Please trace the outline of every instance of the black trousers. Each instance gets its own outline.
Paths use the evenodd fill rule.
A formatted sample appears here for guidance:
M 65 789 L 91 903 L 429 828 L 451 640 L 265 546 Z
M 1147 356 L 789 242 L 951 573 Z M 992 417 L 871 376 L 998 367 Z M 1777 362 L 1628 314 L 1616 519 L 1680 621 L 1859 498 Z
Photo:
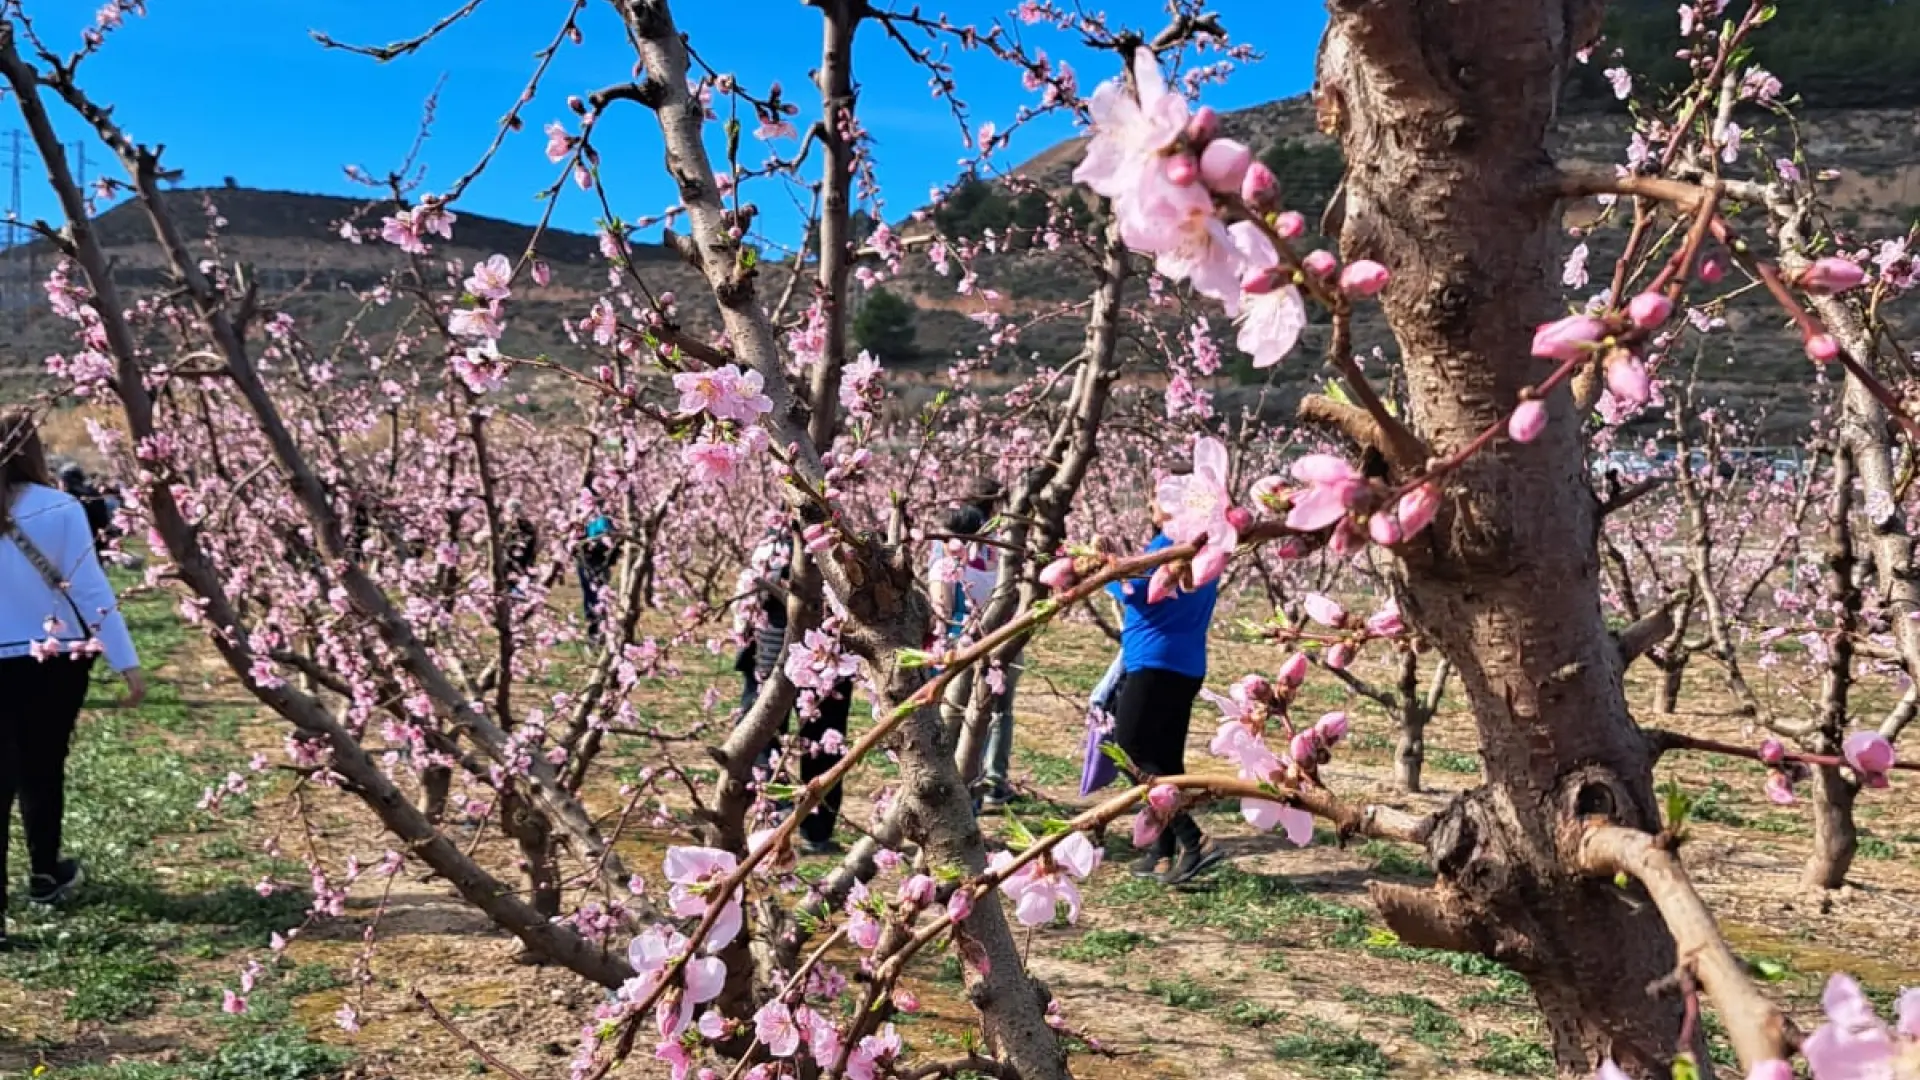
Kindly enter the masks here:
M 93 657 L 76 660 L 60 657 L 42 661 L 27 657 L 0 659 L 0 755 L 0 911 L 5 909 L 8 883 L 7 860 L 12 809 L 18 795 L 32 874 L 55 875 L 60 856 L 65 799 L 65 766 L 71 739 L 87 691 Z
M 847 732 L 853 692 L 852 681 L 837 685 L 832 696 L 819 701 L 817 714 L 803 723 L 800 730 L 800 738 L 810 745 L 819 743 L 829 730 L 836 731 L 844 738 Z M 843 800 L 843 789 L 837 784 L 824 794 L 819 806 L 798 826 L 803 840 L 824 844 L 835 832 Z M 796 752 L 800 762 L 800 777 L 803 784 L 825 774 L 844 757 L 844 753 L 811 752 L 801 750 Z M 755 671 L 743 671 L 743 711 L 751 708 L 763 681 Z M 770 768 L 773 759 L 770 748 L 763 756 L 763 768 Z M 783 732 L 790 727 L 790 719 L 783 723 Z
M 1166 670 L 1149 668 L 1127 673 L 1115 707 L 1115 741 L 1138 770 L 1150 776 L 1172 776 L 1185 772 L 1185 750 L 1191 723 L 1193 704 L 1203 685 L 1203 679 Z M 1191 816 L 1183 810 L 1161 834 L 1157 848 L 1161 854 L 1172 854 L 1176 843 L 1183 847 L 1197 847 L 1203 835 Z

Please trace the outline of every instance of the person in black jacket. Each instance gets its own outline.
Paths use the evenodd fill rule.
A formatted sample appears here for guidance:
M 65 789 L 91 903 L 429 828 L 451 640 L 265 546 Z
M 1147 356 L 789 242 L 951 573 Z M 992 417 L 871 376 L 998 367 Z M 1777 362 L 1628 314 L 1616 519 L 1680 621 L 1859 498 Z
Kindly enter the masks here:
M 84 511 L 97 553 L 105 554 L 120 534 L 113 521 L 114 512 L 106 495 L 101 492 L 78 462 L 68 461 L 60 466 L 57 477 L 60 489 L 80 503 Z

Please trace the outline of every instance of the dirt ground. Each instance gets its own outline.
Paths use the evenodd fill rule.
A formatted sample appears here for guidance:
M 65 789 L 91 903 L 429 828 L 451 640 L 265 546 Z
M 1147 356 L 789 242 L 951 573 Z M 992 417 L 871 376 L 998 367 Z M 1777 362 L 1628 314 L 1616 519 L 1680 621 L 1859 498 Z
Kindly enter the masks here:
M 14 922 L 38 951 L 0 960 L 0 1074 L 148 1080 L 355 1076 L 431 1080 L 487 1074 L 480 1057 L 432 1021 L 414 997 L 421 994 L 476 1042 L 531 1077 L 560 1077 L 600 992 L 561 970 L 515 964 L 516 944 L 412 866 L 390 884 L 370 874 L 354 887 L 346 916 L 311 924 L 276 958 L 267 936 L 303 921 L 306 872 L 286 856 L 311 843 L 337 866 L 348 853 L 375 864 L 389 845 L 350 799 L 261 773 L 215 817 L 180 802 L 281 744 L 283 731 L 234 694 L 208 654 L 154 615 L 151 633 L 165 637 L 167 712 L 125 718 L 93 754 L 154 773 L 142 785 L 175 793 L 165 812 L 120 804 L 78 815 L 83 842 L 117 853 L 128 883 L 59 920 Z M 1111 1078 L 1545 1076 L 1553 1067 L 1524 985 L 1490 961 L 1405 947 L 1381 926 L 1364 897 L 1368 879 L 1425 879 L 1420 852 L 1377 842 L 1338 849 L 1325 834 L 1305 850 L 1248 829 L 1230 805 L 1202 817 L 1233 858 L 1215 873 L 1177 891 L 1126 876 L 1126 837 L 1113 838 L 1078 925 L 1059 924 L 1027 934 L 1028 958 L 1090 1045 L 1074 1058 L 1076 1075 Z M 1796 883 L 1810 828 L 1809 810 L 1767 803 L 1757 764 L 1705 755 L 1669 755 L 1660 775 L 1695 797 L 1694 824 L 1683 855 L 1732 940 L 1797 1016 L 1812 1021 L 1827 973 L 1849 970 L 1878 994 L 1920 982 L 1920 960 L 1909 931 L 1920 908 L 1920 809 L 1906 796 L 1907 777 L 1861 801 L 1866 840 L 1847 889 L 1813 896 Z M 1082 703 L 1111 653 L 1097 631 L 1069 626 L 1040 639 L 1019 690 L 1016 780 L 1028 797 L 1014 812 L 1033 823 L 1077 807 Z M 1430 808 L 1477 782 L 1475 737 L 1454 696 L 1429 732 L 1426 795 L 1395 794 L 1387 770 L 1393 734 L 1377 709 L 1315 676 L 1302 711 L 1349 708 L 1355 732 L 1326 775 L 1343 797 Z M 900 1028 L 916 1050 L 957 1049 L 969 1020 L 954 959 L 932 956 L 913 973 L 922 1009 Z M 1659 724 L 1750 745 L 1759 737 L 1727 714 L 1711 668 L 1692 672 L 1681 712 Z M 690 713 L 714 682 L 731 698 L 733 676 L 719 660 L 682 656 L 691 673 L 647 687 L 643 712 L 660 717 Z M 228 1015 L 220 1003 L 250 958 L 267 962 L 244 1015 Z M 1229 644 L 1215 651 L 1215 685 L 1274 658 Z M 863 770 L 849 797 L 847 822 L 865 821 L 869 797 L 889 769 Z M 1215 719 L 1204 703 L 1196 712 L 1189 766 L 1218 768 L 1204 749 Z M 623 856 L 649 873 L 656 867 L 661 836 L 623 840 Z M 168 973 L 135 975 L 89 960 L 101 950 Z M 364 1018 L 358 1034 L 342 1032 L 333 1017 L 349 1001 Z M 657 1064 L 640 1057 L 616 1075 L 654 1076 Z M 1635 670 L 1634 701 L 1651 699 L 1647 670 Z M 482 850 L 505 873 L 505 854 Z

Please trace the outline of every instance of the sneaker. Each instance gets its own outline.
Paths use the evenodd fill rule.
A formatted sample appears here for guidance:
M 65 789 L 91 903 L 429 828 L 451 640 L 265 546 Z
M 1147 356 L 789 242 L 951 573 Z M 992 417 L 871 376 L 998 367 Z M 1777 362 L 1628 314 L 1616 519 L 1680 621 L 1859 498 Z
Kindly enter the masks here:
M 60 861 L 53 875 L 32 874 L 29 879 L 29 903 L 46 906 L 56 905 L 68 900 L 85 881 L 84 868 L 78 860 L 69 859 Z
M 833 839 L 829 838 L 824 840 L 803 840 L 798 846 L 799 853 L 806 856 L 820 856 L 837 855 L 844 851 L 843 846 Z
M 1129 868 L 1133 877 L 1144 879 L 1160 879 L 1172 866 L 1174 862 L 1173 858 L 1156 851 L 1149 851 L 1132 862 Z
M 1226 855 L 1209 839 L 1204 838 L 1197 847 L 1182 850 L 1173 862 L 1172 866 L 1161 878 L 1162 883 L 1170 886 L 1184 884 L 1223 860 Z

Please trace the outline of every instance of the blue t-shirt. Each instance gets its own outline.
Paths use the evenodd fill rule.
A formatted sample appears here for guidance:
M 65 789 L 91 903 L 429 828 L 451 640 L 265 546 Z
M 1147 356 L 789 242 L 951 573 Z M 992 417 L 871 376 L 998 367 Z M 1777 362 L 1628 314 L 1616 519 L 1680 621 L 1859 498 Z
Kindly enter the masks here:
M 1128 582 L 1111 582 L 1106 588 L 1123 604 L 1125 615 L 1122 633 L 1123 666 L 1129 674 L 1145 669 L 1157 669 L 1203 679 L 1207 669 L 1207 635 L 1217 598 L 1217 581 L 1188 592 L 1179 592 L 1152 605 L 1147 602 L 1149 577 L 1141 577 Z M 1159 533 L 1147 547 L 1148 554 L 1171 546 L 1172 540 Z

